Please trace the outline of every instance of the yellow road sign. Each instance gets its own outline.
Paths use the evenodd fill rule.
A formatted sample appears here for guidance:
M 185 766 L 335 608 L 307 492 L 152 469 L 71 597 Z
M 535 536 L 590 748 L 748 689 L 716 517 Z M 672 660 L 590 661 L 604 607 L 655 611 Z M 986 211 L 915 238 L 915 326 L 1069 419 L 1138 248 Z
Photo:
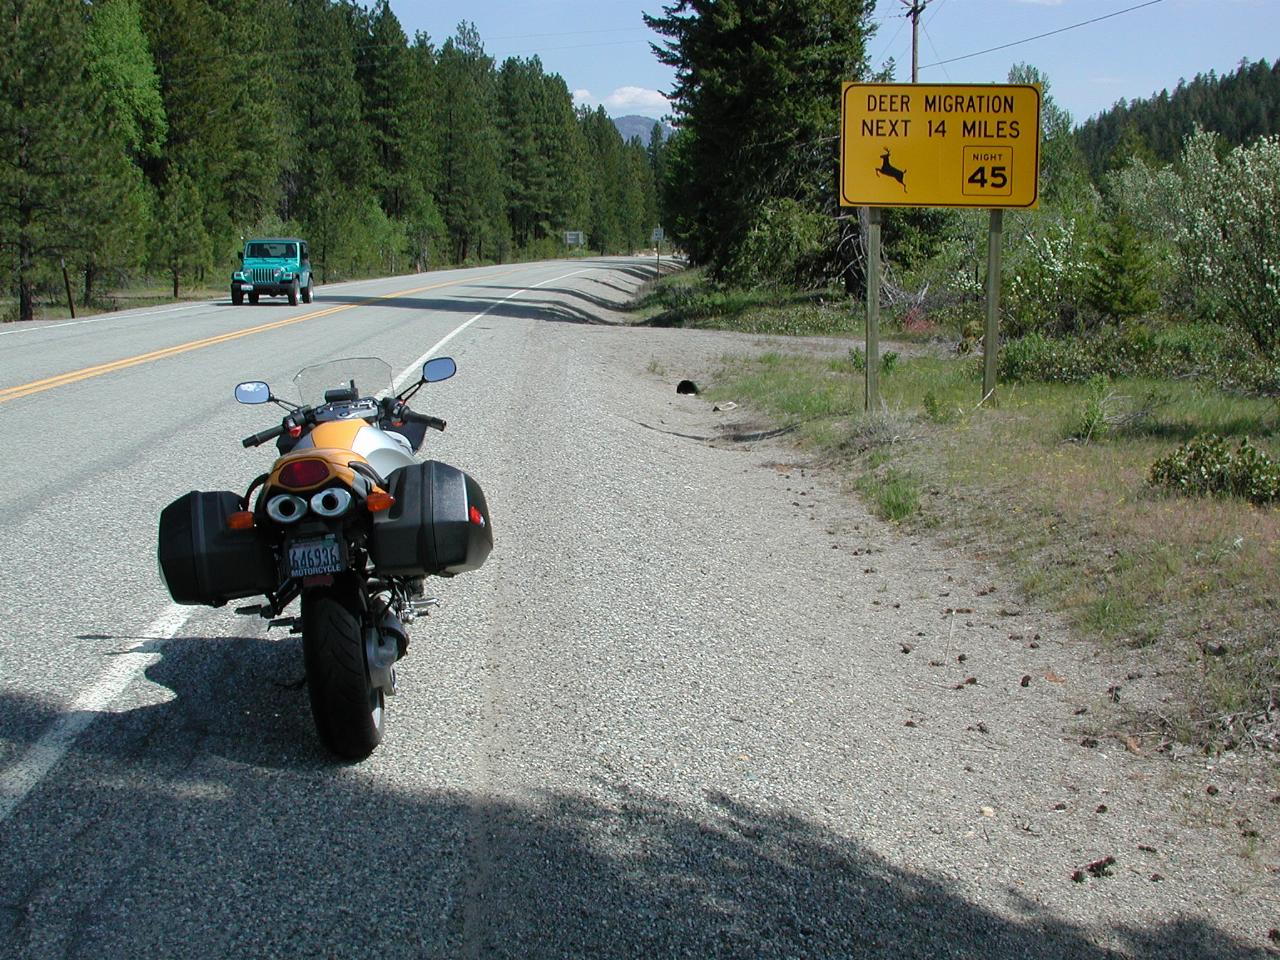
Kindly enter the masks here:
M 842 90 L 840 201 L 844 206 L 1035 208 L 1038 204 L 1040 88 L 1033 85 L 874 84 L 844 83 Z

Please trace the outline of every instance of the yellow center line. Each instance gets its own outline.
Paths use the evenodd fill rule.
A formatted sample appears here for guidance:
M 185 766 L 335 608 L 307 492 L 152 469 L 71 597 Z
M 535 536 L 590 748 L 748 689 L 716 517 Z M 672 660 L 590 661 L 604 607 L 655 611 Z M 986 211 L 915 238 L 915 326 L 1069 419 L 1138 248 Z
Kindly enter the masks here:
M 331 307 L 302 315 L 169 347 L 139 355 L 97 365 L 0 390 L 0 403 L 89 379 L 134 366 L 284 327 L 305 321 L 320 318 L 369 304 L 462 283 L 466 281 L 454 280 L 445 282 L 378 295 L 358 302 Z M 497 279 L 518 271 L 510 270 L 484 279 Z

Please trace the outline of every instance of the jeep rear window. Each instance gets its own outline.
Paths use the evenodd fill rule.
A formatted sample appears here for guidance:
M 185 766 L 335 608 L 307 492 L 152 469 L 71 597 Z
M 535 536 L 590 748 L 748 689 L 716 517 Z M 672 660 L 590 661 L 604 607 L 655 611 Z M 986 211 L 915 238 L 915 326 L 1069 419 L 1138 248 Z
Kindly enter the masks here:
M 292 243 L 270 243 L 258 242 L 249 244 L 246 256 L 250 258 L 294 258 L 296 254 L 296 245 Z

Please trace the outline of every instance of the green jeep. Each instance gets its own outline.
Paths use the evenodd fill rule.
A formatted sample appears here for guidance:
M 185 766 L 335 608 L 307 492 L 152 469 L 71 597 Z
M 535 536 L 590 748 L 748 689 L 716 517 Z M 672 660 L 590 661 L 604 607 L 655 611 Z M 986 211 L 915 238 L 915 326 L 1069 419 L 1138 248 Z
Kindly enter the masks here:
M 257 304 L 261 295 L 288 296 L 290 305 L 312 302 L 312 276 L 307 243 L 297 238 L 264 238 L 248 240 L 240 256 L 241 267 L 233 273 L 230 285 L 232 304 L 242 305 L 246 293 L 251 304 Z

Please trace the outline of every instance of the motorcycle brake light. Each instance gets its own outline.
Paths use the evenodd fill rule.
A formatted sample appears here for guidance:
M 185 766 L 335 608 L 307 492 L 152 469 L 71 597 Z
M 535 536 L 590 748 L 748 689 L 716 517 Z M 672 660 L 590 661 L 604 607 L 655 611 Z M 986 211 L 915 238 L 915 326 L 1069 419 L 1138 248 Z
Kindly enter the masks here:
M 375 490 L 366 497 L 365 504 L 366 508 L 371 512 L 380 512 L 388 509 L 395 504 L 395 498 L 388 493 Z
M 483 515 L 477 507 L 472 504 L 469 509 L 469 519 L 472 524 L 482 527 L 486 525 Z
M 302 427 L 296 424 L 289 427 L 288 431 L 287 431 L 291 438 L 298 439 L 302 433 Z
M 246 511 L 237 511 L 228 515 L 227 520 L 227 528 L 233 530 L 239 530 L 250 529 L 254 527 L 254 516 L 252 512 Z
M 324 461 L 317 459 L 300 459 L 289 462 L 281 468 L 278 480 L 281 486 L 292 488 L 305 488 L 314 486 L 327 480 L 330 475 L 330 468 Z

